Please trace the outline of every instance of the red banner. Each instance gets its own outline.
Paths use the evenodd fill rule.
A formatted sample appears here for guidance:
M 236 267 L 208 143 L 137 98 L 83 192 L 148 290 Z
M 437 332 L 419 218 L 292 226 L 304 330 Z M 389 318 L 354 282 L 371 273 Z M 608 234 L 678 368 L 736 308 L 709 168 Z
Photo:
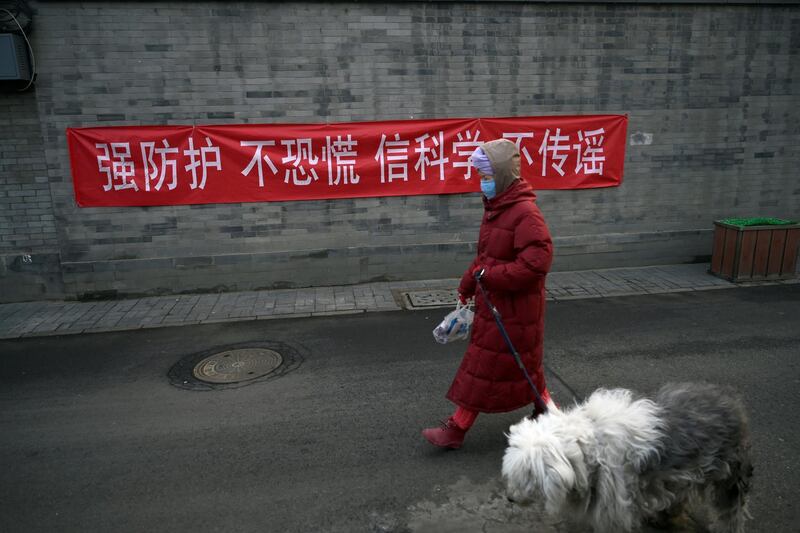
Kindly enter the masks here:
M 325 124 L 291 124 L 188 126 L 144 126 L 66 129 L 76 200 L 79 206 L 137 206 L 274 201 L 479 192 L 479 178 L 469 163 L 470 154 L 483 142 L 505 137 L 520 147 L 522 176 L 536 189 L 568 189 L 618 186 L 622 179 L 627 123 L 627 116 L 616 115 L 421 120 Z

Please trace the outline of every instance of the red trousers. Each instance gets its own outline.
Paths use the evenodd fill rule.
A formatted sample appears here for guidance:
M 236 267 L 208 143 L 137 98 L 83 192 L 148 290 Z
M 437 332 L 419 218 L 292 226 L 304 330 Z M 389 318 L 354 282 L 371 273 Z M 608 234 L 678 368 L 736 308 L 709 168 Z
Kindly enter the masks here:
M 452 418 L 461 429 L 466 431 L 473 425 L 479 413 L 480 412 L 466 409 L 462 407 L 458 407 L 452 417 Z M 547 389 L 542 392 L 542 400 L 546 403 L 550 403 L 551 398 Z

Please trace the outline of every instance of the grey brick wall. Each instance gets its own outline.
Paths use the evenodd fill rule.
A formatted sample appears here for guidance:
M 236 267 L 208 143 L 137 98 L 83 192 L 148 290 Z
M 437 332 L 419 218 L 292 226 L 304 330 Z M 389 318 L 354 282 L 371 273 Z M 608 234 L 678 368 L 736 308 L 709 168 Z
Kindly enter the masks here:
M 244 289 L 260 287 L 339 284 L 376 279 L 431 278 L 458 275 L 472 252 L 482 208 L 477 194 L 251 204 L 79 209 L 74 202 L 64 130 L 68 126 L 352 121 L 443 117 L 627 113 L 630 120 L 624 185 L 615 189 L 540 192 L 540 205 L 556 238 L 556 269 L 565 269 L 693 261 L 710 254 L 712 219 L 730 216 L 800 217 L 800 187 L 795 168 L 800 157 L 800 10 L 797 5 L 557 4 L 520 2 L 320 3 L 216 2 L 38 2 L 34 43 L 40 75 L 35 94 L 37 108 L 19 112 L 40 127 L 65 291 L 70 296 Z M 30 224 L 12 230 L 28 239 Z
M 57 239 L 46 165 L 43 156 L 44 149 L 37 110 L 36 95 L 32 92 L 10 92 L 0 95 L 0 296 L 0 301 L 11 301 L 62 296 L 62 291 Z

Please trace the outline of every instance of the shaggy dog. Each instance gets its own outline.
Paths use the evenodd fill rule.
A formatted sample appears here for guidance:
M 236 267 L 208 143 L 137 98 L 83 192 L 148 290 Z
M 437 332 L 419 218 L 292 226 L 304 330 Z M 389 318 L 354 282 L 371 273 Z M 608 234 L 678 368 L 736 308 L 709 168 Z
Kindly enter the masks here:
M 701 384 L 672 384 L 664 386 L 653 399 L 635 398 L 632 392 L 624 389 L 598 390 L 585 402 L 563 412 L 551 404 L 549 411 L 535 419 L 525 419 L 511 427 L 502 467 L 508 499 L 522 503 L 542 498 L 547 512 L 576 520 L 585 529 L 592 528 L 597 532 L 627 532 L 639 529 L 645 522 L 673 526 L 688 517 L 697 522 L 699 512 L 707 529 L 716 532 L 743 532 L 746 513 L 746 499 L 752 473 L 746 415 L 742 404 L 736 397 L 717 386 Z

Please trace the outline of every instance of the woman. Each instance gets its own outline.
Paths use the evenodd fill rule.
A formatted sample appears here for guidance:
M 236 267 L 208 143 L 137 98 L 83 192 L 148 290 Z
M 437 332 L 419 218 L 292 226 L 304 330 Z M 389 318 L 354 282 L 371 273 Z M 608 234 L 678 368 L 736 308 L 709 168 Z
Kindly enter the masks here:
M 492 303 L 498 310 L 511 340 L 545 402 L 550 398 L 546 389 L 542 362 L 545 300 L 545 278 L 552 262 L 552 243 L 548 228 L 540 211 L 534 202 L 536 197 L 529 184 L 520 178 L 520 154 L 515 144 L 505 139 L 499 139 L 484 144 L 473 152 L 472 163 L 480 176 L 485 210 L 480 230 L 476 257 L 463 276 L 458 290 L 460 301 L 465 302 L 476 295 L 475 272 L 483 270 L 481 281 Z M 422 435 L 434 445 L 445 448 L 459 448 L 479 413 L 506 412 L 518 409 L 534 402 L 534 394 L 501 334 L 490 310 L 480 296 L 475 299 L 475 314 L 469 346 L 447 395 L 448 399 L 457 405 L 456 412 L 438 427 L 423 430 Z

